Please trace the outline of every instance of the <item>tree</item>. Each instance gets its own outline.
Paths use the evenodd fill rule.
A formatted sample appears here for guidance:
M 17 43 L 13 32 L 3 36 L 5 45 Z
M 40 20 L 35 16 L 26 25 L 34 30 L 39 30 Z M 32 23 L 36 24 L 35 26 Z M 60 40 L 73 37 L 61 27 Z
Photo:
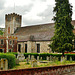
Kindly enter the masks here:
M 3 35 L 3 31 L 1 29 L 0 31 L 0 35 Z
M 55 0 L 56 2 L 53 12 L 55 12 L 55 17 L 54 15 L 53 19 L 55 22 L 55 30 L 53 38 L 52 36 L 52 41 L 53 41 L 50 46 L 52 50 L 53 51 L 57 52 L 61 52 L 64 57 L 64 52 L 67 51 L 71 51 L 73 47 L 72 46 L 73 32 L 73 25 L 71 24 L 72 18 L 72 6 L 70 5 L 68 0 Z

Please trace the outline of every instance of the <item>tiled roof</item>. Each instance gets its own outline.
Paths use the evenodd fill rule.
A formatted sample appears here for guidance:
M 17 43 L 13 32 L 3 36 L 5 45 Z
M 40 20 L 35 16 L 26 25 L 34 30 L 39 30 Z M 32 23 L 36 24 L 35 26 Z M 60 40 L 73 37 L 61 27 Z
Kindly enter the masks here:
M 54 32 L 54 23 L 50 23 L 48 24 L 44 24 L 32 26 L 21 27 L 17 29 L 14 35 L 16 35 L 18 37 L 18 41 L 27 41 L 32 39 L 29 37 L 32 37 L 34 41 L 46 41 L 51 40 L 52 36 L 53 38 Z M 75 21 L 72 21 L 72 24 L 75 25 Z

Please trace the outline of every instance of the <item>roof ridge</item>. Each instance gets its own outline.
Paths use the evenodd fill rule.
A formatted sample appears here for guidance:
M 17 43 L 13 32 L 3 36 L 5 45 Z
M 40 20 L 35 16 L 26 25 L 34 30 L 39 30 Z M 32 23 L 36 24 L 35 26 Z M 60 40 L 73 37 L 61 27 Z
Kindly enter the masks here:
M 50 25 L 55 24 L 53 23 L 48 23 L 44 24 L 38 24 L 36 25 L 24 26 L 20 28 L 28 27 L 32 27 L 39 26 Z
M 40 26 L 47 25 L 51 25 L 55 23 L 45 23 L 43 24 L 38 24 L 34 25 L 36 24 L 27 26 L 20 27 L 22 28 L 25 27 L 29 27 Z M 73 23 L 75 20 L 72 20 Z

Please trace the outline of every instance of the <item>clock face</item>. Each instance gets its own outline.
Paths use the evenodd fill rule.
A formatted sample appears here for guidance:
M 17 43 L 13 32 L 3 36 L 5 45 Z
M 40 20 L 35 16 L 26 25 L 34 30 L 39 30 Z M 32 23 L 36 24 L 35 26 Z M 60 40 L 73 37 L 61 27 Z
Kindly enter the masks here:
M 11 21 L 11 17 L 9 17 L 8 16 L 7 21 Z

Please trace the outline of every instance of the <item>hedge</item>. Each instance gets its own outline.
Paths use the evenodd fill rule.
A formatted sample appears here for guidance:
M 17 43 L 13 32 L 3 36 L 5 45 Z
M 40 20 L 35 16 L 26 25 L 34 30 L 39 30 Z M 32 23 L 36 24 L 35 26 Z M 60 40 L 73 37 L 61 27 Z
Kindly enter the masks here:
M 62 54 L 58 54 L 50 53 L 24 53 L 25 58 L 27 58 L 29 54 L 31 57 L 31 55 L 35 55 L 34 56 L 37 60 L 37 56 L 44 58 L 42 59 L 45 60 L 46 60 L 46 57 L 49 56 L 55 56 L 59 58 L 60 61 Z M 71 60 L 70 59 L 71 56 L 74 61 L 75 59 L 75 54 L 65 54 L 66 57 L 67 55 L 67 60 Z
M 24 53 L 25 57 L 27 57 L 29 55 L 34 55 L 35 58 L 37 58 L 37 56 L 44 58 L 42 59 L 45 60 L 46 60 L 46 57 L 49 56 L 55 56 L 59 58 L 60 61 L 62 54 L 58 54 L 50 53 Z M 72 57 L 72 60 L 75 61 L 75 54 L 65 54 L 66 57 L 67 55 L 67 60 L 70 60 L 70 57 Z
M 8 54 L 14 54 L 16 57 L 17 58 L 18 53 L 16 52 L 8 52 Z
M 15 54 L 4 53 L 0 53 L 0 61 L 2 57 L 3 58 L 6 58 L 8 61 L 8 68 L 13 68 L 16 64 L 16 59 L 14 55 Z
M 38 58 L 36 57 L 40 55 L 37 53 L 24 53 L 25 58 L 29 57 L 28 56 L 29 54 L 31 58 L 31 55 L 34 55 L 35 58 Z
M 55 56 L 59 58 L 60 61 L 62 54 L 49 53 L 24 53 L 25 58 L 27 58 L 29 54 L 31 57 L 31 55 L 35 55 L 34 56 L 37 60 L 37 56 L 42 57 L 44 61 L 45 59 L 46 61 L 46 57 L 49 56 Z M 64 55 L 68 57 L 67 58 L 69 61 L 71 56 L 74 61 L 75 59 L 75 54 L 68 54 L 70 53 Z M 9 53 L 11 54 L 15 54 L 17 58 L 18 53 L 14 52 Z

